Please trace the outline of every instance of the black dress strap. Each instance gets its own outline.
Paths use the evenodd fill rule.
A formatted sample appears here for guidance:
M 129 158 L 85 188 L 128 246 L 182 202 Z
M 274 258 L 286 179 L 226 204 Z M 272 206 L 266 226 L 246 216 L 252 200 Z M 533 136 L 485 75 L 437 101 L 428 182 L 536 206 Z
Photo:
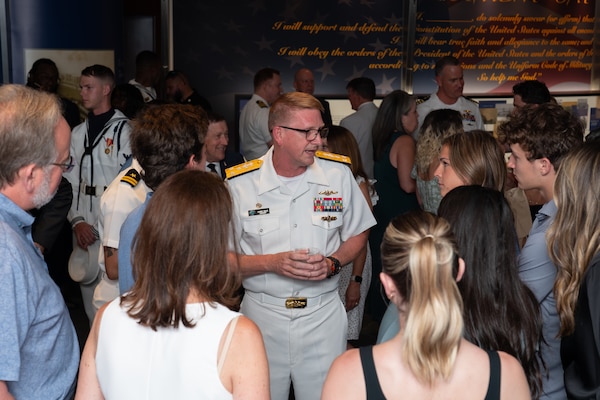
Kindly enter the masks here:
M 500 359 L 498 353 L 495 351 L 487 351 L 489 357 L 490 363 L 490 378 L 488 388 L 486 395 L 485 400 L 499 400 L 500 398 L 501 369 Z
M 365 381 L 366 391 L 366 396 L 367 400 L 386 400 L 378 380 L 373 358 L 373 346 L 368 346 L 366 347 L 360 347 L 359 352 Z

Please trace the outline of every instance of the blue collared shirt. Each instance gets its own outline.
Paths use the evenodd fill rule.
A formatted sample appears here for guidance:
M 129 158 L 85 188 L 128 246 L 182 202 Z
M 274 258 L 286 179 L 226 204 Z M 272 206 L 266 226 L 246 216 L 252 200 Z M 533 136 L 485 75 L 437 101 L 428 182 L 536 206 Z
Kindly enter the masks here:
M 16 399 L 62 399 L 72 396 L 79 362 L 79 349 L 78 340 L 69 313 L 59 289 L 49 276 L 47 267 L 39 250 L 35 247 L 31 235 L 31 228 L 34 218 L 5 196 L 0 193 L 0 380 L 5 381 L 10 392 Z
M 557 213 L 557 207 L 552 199 L 540 209 L 534 221 L 528 238 L 519 257 L 519 274 L 521 279 L 532 291 L 538 300 L 543 320 L 543 335 L 546 342 L 541 344 L 541 354 L 548 369 L 549 375 L 543 374 L 543 393 L 540 399 L 566 399 L 563 378 L 563 370 L 560 355 L 560 341 L 557 337 L 560 327 L 560 322 L 556 306 L 553 290 L 557 269 L 550 259 L 547 248 L 546 233 Z

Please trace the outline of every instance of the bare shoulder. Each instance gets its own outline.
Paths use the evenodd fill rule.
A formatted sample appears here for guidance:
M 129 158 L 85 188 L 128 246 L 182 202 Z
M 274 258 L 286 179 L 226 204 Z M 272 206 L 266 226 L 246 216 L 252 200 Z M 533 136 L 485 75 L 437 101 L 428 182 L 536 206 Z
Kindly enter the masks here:
M 336 358 L 333 365 L 336 365 L 337 368 L 352 368 L 356 366 L 360 365 L 360 357 L 358 349 L 352 349 L 346 351 Z
M 238 364 L 241 360 L 248 361 L 252 358 L 259 359 L 266 355 L 263 338 L 259 328 L 254 322 L 245 316 L 241 315 L 231 321 L 221 340 L 219 347 L 219 355 L 226 340 L 227 334 L 235 322 L 234 332 L 232 332 L 230 348 L 226 356 L 228 360 L 236 360 L 233 364 Z
M 409 153 L 414 154 L 416 145 L 414 140 L 411 135 L 405 134 L 399 137 L 394 141 L 390 150 L 390 158 L 393 159 L 405 154 Z
M 501 366 L 501 399 L 530 399 L 531 397 L 529 388 L 523 368 L 517 359 L 507 353 L 498 350 Z
M 221 340 L 218 351 L 217 363 L 222 365 L 219 375 L 224 387 L 233 394 L 235 399 L 239 397 L 243 393 L 246 399 L 268 399 L 269 375 L 267 358 L 261 333 L 255 323 L 246 317 L 240 316 L 232 319 Z M 233 330 L 229 349 L 224 348 L 229 333 Z
M 521 365 L 516 358 L 511 355 L 507 353 L 502 351 L 498 351 L 498 356 L 499 354 L 502 370 L 502 375 L 506 374 L 506 379 L 517 379 L 524 375 L 523 369 Z
M 410 178 L 410 172 L 413 166 L 416 149 L 415 142 L 411 135 L 405 134 L 397 138 L 392 145 L 389 155 L 389 159 L 393 167 L 398 169 L 400 179 L 401 179 L 400 183 L 405 191 L 414 193 L 415 187 L 414 179 Z
M 324 385 L 321 399 L 326 400 L 331 399 L 331 400 L 343 398 L 346 399 L 364 399 L 365 388 L 365 385 L 360 361 L 360 357 L 358 349 L 351 349 L 336 358 L 329 371 Z
M 415 145 L 415 141 L 411 134 L 403 134 L 396 139 L 393 144 L 392 147 L 397 146 L 403 146 L 410 145 L 414 146 Z
M 250 319 L 242 315 L 237 318 L 237 322 L 235 330 L 234 335 L 238 339 L 253 340 L 260 339 L 262 342 L 262 335 L 257 325 Z

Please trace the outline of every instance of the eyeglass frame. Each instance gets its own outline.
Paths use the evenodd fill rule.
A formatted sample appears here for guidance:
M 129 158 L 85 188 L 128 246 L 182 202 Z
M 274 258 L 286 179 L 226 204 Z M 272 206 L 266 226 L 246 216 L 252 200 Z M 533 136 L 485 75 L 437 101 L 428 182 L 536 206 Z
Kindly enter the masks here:
M 51 165 L 62 167 L 63 173 L 67 173 L 71 171 L 72 171 L 75 166 L 73 156 L 71 156 L 70 155 L 69 160 L 67 163 L 51 163 Z
M 317 137 L 317 135 L 321 137 L 323 139 L 327 138 L 330 128 L 326 126 L 316 129 L 303 129 L 295 128 L 279 125 L 279 127 L 286 129 L 291 130 L 302 133 L 306 134 L 305 135 L 306 140 L 310 142 L 314 141 Z M 309 134 L 314 131 L 314 137 L 310 138 L 309 139 Z

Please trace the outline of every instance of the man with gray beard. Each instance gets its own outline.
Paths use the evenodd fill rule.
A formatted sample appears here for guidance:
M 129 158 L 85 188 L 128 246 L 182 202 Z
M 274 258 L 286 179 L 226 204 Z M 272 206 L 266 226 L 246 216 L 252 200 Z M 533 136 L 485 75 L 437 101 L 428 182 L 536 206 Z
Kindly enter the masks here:
M 0 327 L 0 398 L 32 399 L 37 398 L 65 399 L 73 396 L 79 357 L 79 347 L 75 331 L 60 291 L 49 276 L 42 254 L 32 241 L 31 228 L 34 219 L 27 211 L 42 206 L 51 200 L 56 192 L 63 172 L 72 167 L 72 159 L 69 152 L 70 128 L 62 116 L 58 97 L 18 85 L 2 85 L 0 92 Z

